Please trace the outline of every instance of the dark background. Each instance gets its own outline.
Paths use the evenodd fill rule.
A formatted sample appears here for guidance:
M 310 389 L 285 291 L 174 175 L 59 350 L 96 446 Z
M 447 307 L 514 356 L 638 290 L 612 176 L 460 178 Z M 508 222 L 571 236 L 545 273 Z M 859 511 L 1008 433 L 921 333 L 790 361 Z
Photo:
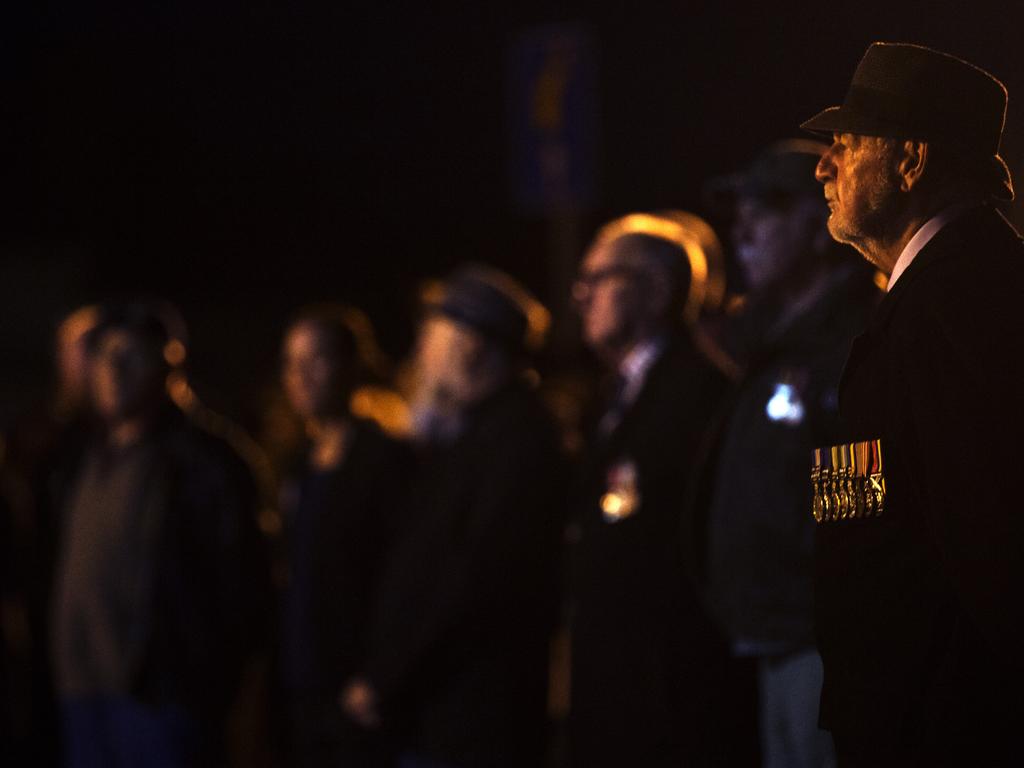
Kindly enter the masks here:
M 42 395 L 48 382 L 50 338 L 59 316 L 82 303 L 144 290 L 179 304 L 192 330 L 191 367 L 198 391 L 214 406 L 244 420 L 259 389 L 273 380 L 280 332 L 291 311 L 310 300 L 338 299 L 368 310 L 388 351 L 399 357 L 409 348 L 416 285 L 467 258 L 494 262 L 524 280 L 551 306 L 566 299 L 550 265 L 555 251 L 576 256 L 601 220 L 632 210 L 674 207 L 703 213 L 700 184 L 711 176 L 738 169 L 766 142 L 798 134 L 798 122 L 841 100 L 856 62 L 873 39 L 919 42 L 957 54 L 997 74 L 1011 93 L 1003 155 L 1024 181 L 1024 58 L 1020 20 L 1011 3 L 624 3 L 617 6 L 561 2 L 308 4 L 276 2 L 105 2 L 61 1 L 10 8 L 3 19 L 0 76 L 4 170 L 1 192 L 0 271 L 0 427 Z M 596 193 L 593 204 L 567 218 L 528 213 L 515 204 L 509 170 L 507 51 L 515 36 L 540 24 L 580 23 L 592 33 L 598 55 Z M 1020 224 L 1017 204 L 1007 211 Z

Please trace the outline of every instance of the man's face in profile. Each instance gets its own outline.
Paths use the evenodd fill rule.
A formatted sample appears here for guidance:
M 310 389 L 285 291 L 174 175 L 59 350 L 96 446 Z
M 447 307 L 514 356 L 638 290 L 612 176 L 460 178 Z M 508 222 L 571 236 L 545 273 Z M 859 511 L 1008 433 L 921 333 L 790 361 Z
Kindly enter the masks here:
M 824 186 L 824 194 L 831 213 L 828 220 L 828 228 L 833 238 L 840 242 L 850 244 L 870 259 L 865 246 L 870 241 L 884 235 L 897 209 L 899 189 L 889 143 L 880 138 L 845 133 L 834 135 L 832 144 L 818 163 L 815 176 Z
M 629 341 L 641 310 L 636 271 L 623 263 L 615 251 L 613 243 L 597 245 L 587 254 L 580 268 L 573 290 L 573 296 L 581 318 L 583 340 L 588 347 L 599 352 L 606 349 L 614 349 Z
M 479 334 L 467 326 L 438 313 L 426 319 L 420 330 L 415 355 L 418 395 L 436 405 L 456 409 L 466 404 L 473 390 L 472 381 L 474 370 L 484 342 Z
M 732 233 L 735 254 L 743 270 L 751 294 L 762 293 L 780 285 L 810 247 L 821 220 L 817 211 L 821 205 L 820 199 L 810 199 L 805 196 L 772 204 L 757 197 L 744 196 L 738 199 Z
M 302 419 L 323 417 L 339 410 L 344 404 L 344 389 L 340 382 L 341 374 L 339 362 L 335 358 L 324 332 L 313 323 L 299 323 L 290 329 L 283 344 L 281 377 L 283 389 L 291 406 Z

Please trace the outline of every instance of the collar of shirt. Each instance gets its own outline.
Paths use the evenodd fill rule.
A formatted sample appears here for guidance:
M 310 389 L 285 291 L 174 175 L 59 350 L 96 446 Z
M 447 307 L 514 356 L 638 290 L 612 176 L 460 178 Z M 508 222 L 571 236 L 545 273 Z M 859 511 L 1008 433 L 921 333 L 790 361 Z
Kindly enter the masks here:
M 904 248 L 895 264 L 886 288 L 887 292 L 891 291 L 899 278 L 911 264 L 918 254 L 937 233 L 950 222 L 975 205 L 973 204 L 956 203 L 944 209 L 927 221 L 914 235 Z
M 625 381 L 621 397 L 624 403 L 631 403 L 635 400 L 643 386 L 649 371 L 660 355 L 666 343 L 663 338 L 655 338 L 637 344 L 621 362 L 619 368 L 619 373 Z

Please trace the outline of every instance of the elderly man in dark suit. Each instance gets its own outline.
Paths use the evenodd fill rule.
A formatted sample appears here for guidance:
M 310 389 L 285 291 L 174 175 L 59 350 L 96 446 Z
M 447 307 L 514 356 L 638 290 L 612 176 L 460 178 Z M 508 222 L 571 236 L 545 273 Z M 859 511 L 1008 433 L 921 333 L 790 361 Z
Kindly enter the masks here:
M 840 408 L 854 442 L 817 454 L 815 509 L 819 538 L 817 622 L 825 673 L 821 721 L 834 734 L 841 766 L 1018 765 L 1024 671 L 1018 645 L 1024 629 L 1024 524 L 1013 464 L 1024 421 L 1020 385 L 1024 347 L 1021 307 L 1024 296 L 1024 249 L 1017 234 L 989 202 L 1012 199 L 1011 177 L 999 154 L 1007 91 L 993 76 L 957 58 L 919 46 L 875 43 L 864 55 L 843 105 L 825 111 L 803 124 L 806 129 L 832 134 L 833 142 L 816 169 L 831 210 L 829 228 L 835 239 L 851 244 L 889 277 L 888 293 L 850 354 L 840 387 Z
M 690 548 L 679 543 L 693 540 L 691 521 L 683 514 L 690 472 L 714 408 L 726 387 L 726 378 L 699 353 L 680 322 L 689 277 L 684 254 L 678 246 L 653 234 L 634 232 L 611 238 L 598 237 L 583 260 L 574 291 L 582 321 L 583 339 L 609 371 L 608 397 L 592 428 L 574 504 L 579 537 L 572 555 L 571 633 L 572 637 L 571 706 L 569 727 L 571 764 L 579 767 L 705 765 L 710 759 L 710 704 L 724 679 L 728 655 L 692 583 L 698 565 Z

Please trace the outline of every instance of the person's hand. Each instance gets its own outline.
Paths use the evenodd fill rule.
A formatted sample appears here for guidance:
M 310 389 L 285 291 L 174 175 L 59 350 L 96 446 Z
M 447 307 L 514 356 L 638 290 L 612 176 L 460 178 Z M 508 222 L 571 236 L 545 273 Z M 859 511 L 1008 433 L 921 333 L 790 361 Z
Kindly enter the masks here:
M 345 687 L 339 696 L 339 703 L 342 709 L 351 719 L 364 728 L 373 729 L 380 726 L 380 718 L 377 709 L 377 698 L 376 693 L 368 681 L 356 677 Z

